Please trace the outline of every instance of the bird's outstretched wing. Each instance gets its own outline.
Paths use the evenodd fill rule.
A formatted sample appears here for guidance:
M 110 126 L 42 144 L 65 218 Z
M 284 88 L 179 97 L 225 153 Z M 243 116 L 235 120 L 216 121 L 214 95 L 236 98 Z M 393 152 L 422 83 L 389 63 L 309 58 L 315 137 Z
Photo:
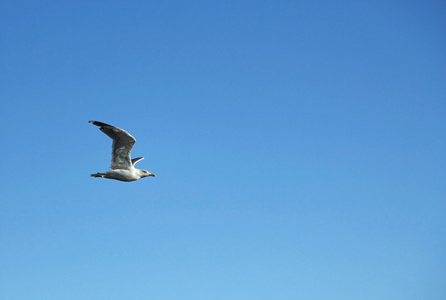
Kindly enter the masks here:
M 90 121 L 88 122 L 100 127 L 99 129 L 107 135 L 113 140 L 112 151 L 111 165 L 111 169 L 126 169 L 131 168 L 134 164 L 131 159 L 131 151 L 136 141 L 134 137 L 124 130 L 105 123 L 100 122 L 96 121 Z
M 141 160 L 145 159 L 143 158 L 145 157 L 140 157 L 132 159 L 131 160 L 132 164 L 134 165 Z

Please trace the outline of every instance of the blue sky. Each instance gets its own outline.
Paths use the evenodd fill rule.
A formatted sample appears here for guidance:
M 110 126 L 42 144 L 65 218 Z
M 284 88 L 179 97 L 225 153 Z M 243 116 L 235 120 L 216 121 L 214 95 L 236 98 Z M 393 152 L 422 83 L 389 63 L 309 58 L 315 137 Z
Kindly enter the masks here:
M 0 3 L 0 111 L 2 167 L 0 171 L 0 299 L 245 299 L 445 299 L 446 295 L 446 202 L 446 54 L 446 5 L 441 1 L 19 1 Z M 112 142 L 87 120 L 99 120 L 125 129 L 137 138 L 132 157 L 145 156 L 138 166 L 158 175 L 130 183 L 90 178 L 88 174 L 108 169 Z

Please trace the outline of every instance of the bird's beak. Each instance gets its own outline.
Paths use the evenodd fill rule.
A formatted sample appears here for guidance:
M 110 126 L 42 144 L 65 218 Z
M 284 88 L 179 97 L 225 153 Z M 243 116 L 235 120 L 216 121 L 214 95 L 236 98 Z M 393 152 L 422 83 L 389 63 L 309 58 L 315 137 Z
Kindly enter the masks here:
M 150 176 L 155 177 L 155 174 L 151 174 L 147 175 Z

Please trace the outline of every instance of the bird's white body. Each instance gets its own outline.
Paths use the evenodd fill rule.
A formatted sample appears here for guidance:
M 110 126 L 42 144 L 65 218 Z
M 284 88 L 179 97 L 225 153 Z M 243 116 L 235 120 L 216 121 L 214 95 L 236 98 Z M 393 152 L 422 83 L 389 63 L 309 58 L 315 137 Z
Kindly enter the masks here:
M 137 169 L 133 167 L 134 168 L 124 169 L 117 169 L 111 170 L 104 172 L 104 178 L 114 179 L 122 181 L 134 181 L 144 177 L 141 169 Z

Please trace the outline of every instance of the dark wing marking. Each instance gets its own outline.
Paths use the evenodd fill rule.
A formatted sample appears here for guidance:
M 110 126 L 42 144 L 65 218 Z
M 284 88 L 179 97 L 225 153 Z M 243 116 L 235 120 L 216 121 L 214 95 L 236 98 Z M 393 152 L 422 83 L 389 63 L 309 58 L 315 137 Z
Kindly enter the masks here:
M 145 159 L 143 158 L 145 157 L 140 157 L 132 159 L 131 160 L 132 164 L 134 165 L 141 160 Z
M 133 166 L 131 158 L 131 151 L 136 141 L 134 137 L 124 130 L 105 123 L 100 122 L 96 121 L 88 121 L 91 123 L 101 128 L 98 128 L 113 140 L 112 150 L 111 167 L 113 169 L 127 169 Z

